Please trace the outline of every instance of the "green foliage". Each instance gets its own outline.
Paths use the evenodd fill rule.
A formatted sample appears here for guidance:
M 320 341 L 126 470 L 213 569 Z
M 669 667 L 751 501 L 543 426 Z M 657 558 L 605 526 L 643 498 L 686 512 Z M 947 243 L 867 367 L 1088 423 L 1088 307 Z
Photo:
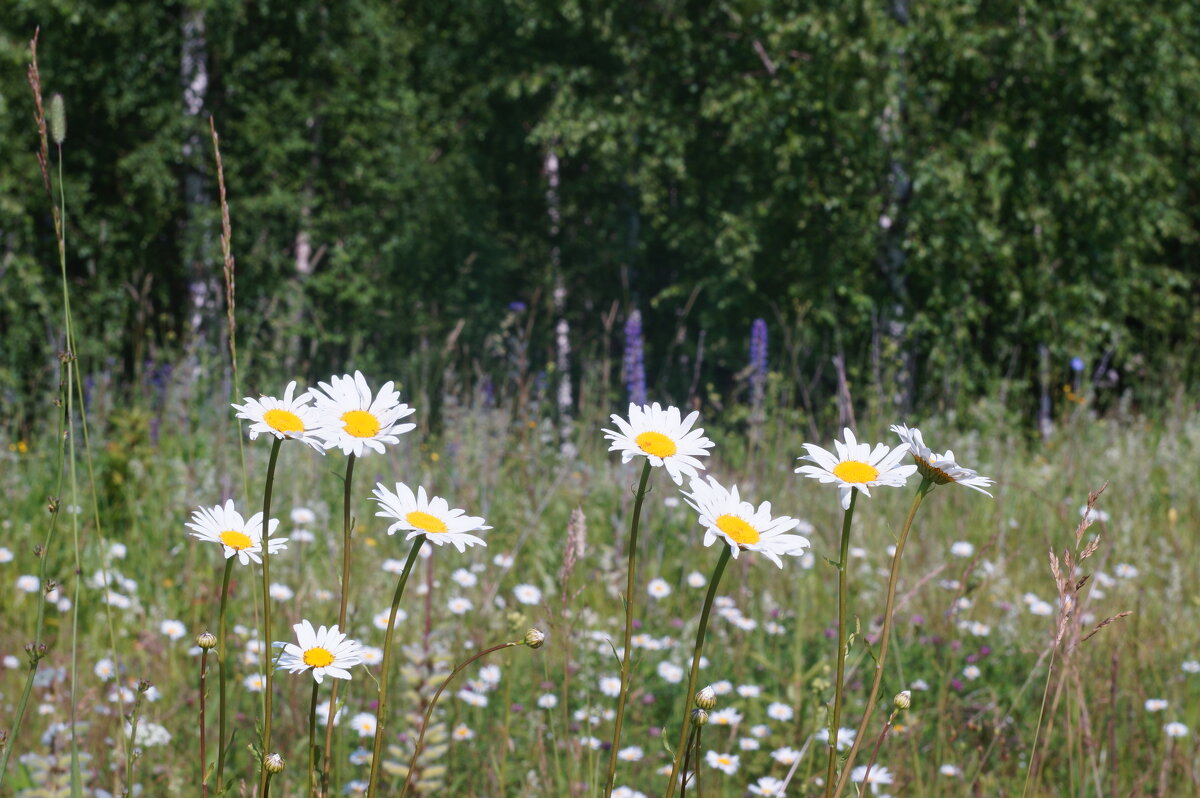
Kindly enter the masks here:
M 562 280 L 576 353 L 587 359 L 615 355 L 621 344 L 596 319 L 614 303 L 645 315 L 651 388 L 656 395 L 687 396 L 700 331 L 706 333 L 701 379 L 723 393 L 743 363 L 750 319 L 769 320 L 775 356 L 813 414 L 825 415 L 838 385 L 828 360 L 843 355 L 853 388 L 903 372 L 902 403 L 929 401 L 960 411 L 1007 380 L 1019 391 L 1058 378 L 1077 355 L 1143 400 L 1162 395 L 1164 373 L 1195 377 L 1192 331 L 1200 320 L 1193 120 L 1200 109 L 1200 22 L 1193 4 L 1073 1 L 1046 7 L 1015 3 L 778 4 L 742 1 L 587 4 L 527 0 L 385 3 L 368 0 L 165 4 L 7 1 L 0 8 L 0 139 L 14 144 L 0 153 L 1 395 L 6 406 L 47 383 L 54 352 L 56 256 L 34 150 L 25 43 L 39 24 L 44 87 L 66 96 L 69 132 L 65 150 L 69 263 L 87 364 L 136 378 L 147 360 L 174 360 L 198 343 L 221 352 L 219 222 L 207 114 L 220 130 L 232 214 L 243 371 L 320 375 L 349 363 L 418 378 L 427 351 L 468 367 L 489 362 L 485 343 L 514 299 L 529 303 L 530 370 L 550 369 L 554 287 Z M 199 19 L 206 76 L 201 114 L 185 115 L 180 74 L 188 21 Z M 551 231 L 543 162 L 550 151 L 560 159 L 559 226 Z M 206 305 L 193 326 L 193 290 L 207 284 Z

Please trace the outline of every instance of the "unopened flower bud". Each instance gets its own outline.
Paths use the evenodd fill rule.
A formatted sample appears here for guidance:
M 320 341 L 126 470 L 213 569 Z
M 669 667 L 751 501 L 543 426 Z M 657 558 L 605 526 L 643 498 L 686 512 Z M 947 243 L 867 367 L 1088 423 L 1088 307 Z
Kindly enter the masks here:
M 703 726 L 709 721 L 710 715 L 705 709 L 700 708 L 692 709 L 692 722 L 698 726 Z
M 909 709 L 911 705 L 911 691 L 905 690 L 895 695 L 893 702 L 895 709 L 903 711 Z
M 277 753 L 271 753 L 264 758 L 263 763 L 264 767 L 269 774 L 277 774 L 283 771 L 284 767 L 284 761 L 281 755 Z
M 531 628 L 526 633 L 524 637 L 524 644 L 529 647 L 535 649 L 539 648 L 543 645 L 545 638 L 545 634 L 541 631 L 535 628 Z
M 694 702 L 697 707 L 703 710 L 709 710 L 714 709 L 717 703 L 715 690 L 711 686 L 707 686 L 695 694 Z
M 138 681 L 137 688 L 138 693 L 145 693 L 153 686 L 151 682 L 145 679 L 143 679 Z
M 197 646 L 204 650 L 210 650 L 216 647 L 217 643 L 217 637 L 208 631 L 204 631 L 197 636 L 196 641 Z

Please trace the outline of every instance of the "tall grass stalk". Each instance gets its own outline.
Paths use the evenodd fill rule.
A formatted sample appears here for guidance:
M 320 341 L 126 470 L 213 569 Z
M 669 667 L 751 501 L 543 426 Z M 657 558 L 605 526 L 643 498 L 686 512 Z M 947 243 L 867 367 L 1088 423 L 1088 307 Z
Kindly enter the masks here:
M 420 754 L 422 752 L 425 735 L 434 710 L 442 694 L 458 674 L 482 658 L 494 652 L 524 644 L 525 640 L 519 640 L 498 644 L 483 650 L 477 653 L 460 663 L 444 680 L 432 697 L 425 711 L 417 740 L 408 767 L 404 784 L 399 797 L 403 798 L 410 792 L 413 777 Z M 380 739 L 377 732 L 376 740 Z
M 635 598 L 636 559 L 640 517 L 652 465 L 647 457 L 644 465 L 635 497 L 628 548 L 627 582 L 625 598 L 625 611 L 624 645 L 622 657 L 621 684 L 616 713 L 608 769 L 605 784 L 605 798 L 611 798 L 614 785 L 618 754 L 625 710 L 631 678 L 631 644 Z
M 317 783 L 316 778 L 316 713 L 318 698 L 319 683 L 314 679 L 312 689 L 308 718 L 309 733 L 308 738 L 308 792 L 309 798 L 313 798 L 316 794 Z M 329 727 L 333 725 L 334 716 L 330 715 Z M 325 751 L 325 759 L 329 758 L 328 750 Z
M 875 660 L 875 670 L 871 688 L 865 710 L 854 740 L 848 753 L 834 793 L 834 798 L 838 798 L 848 785 L 849 776 L 877 702 L 893 626 L 893 616 L 896 589 L 904 548 L 917 512 L 924 498 L 934 487 L 934 482 L 924 477 L 918 488 L 897 541 L 889 575 L 879 653 Z M 832 734 L 836 735 L 837 728 L 836 721 Z
M 352 482 L 356 456 L 352 453 L 347 456 L 346 470 L 343 483 L 343 554 L 338 625 L 339 630 L 346 630 L 346 625 L 351 569 L 351 543 L 354 520 L 351 513 Z M 332 720 L 336 715 L 336 705 L 339 689 L 339 680 L 334 680 L 331 690 L 328 717 L 331 721 L 327 725 L 324 742 L 326 755 L 322 765 L 321 794 L 328 796 L 331 762 L 332 758 L 329 754 L 332 750 L 335 725 Z
M 849 542 L 853 515 L 859 490 L 852 490 L 850 494 L 850 502 L 844 513 L 838 565 L 838 646 L 836 654 L 836 666 L 834 706 L 830 717 L 829 746 L 825 790 L 826 798 L 832 797 L 837 771 L 837 744 L 843 701 L 846 651 L 847 645 L 847 610 Z
M 387 696 L 396 617 L 406 584 L 421 547 L 427 537 L 423 534 L 415 538 L 397 583 L 393 598 L 386 632 L 378 695 L 377 719 L 368 786 L 368 798 L 376 798 L 382 760 L 382 748 L 386 725 L 387 711 Z M 334 721 L 331 715 L 330 722 Z
M 270 544 L 270 515 L 275 474 L 278 457 L 283 439 L 272 435 L 272 446 L 268 463 L 264 491 L 261 530 L 263 623 L 262 638 L 264 677 L 264 714 L 260 768 L 260 793 L 266 793 L 268 774 L 265 758 L 271 747 L 272 720 L 273 679 L 270 580 L 269 574 Z
M 725 545 L 721 545 L 722 551 L 712 576 L 702 609 L 695 642 L 684 705 L 683 717 L 678 744 L 674 756 L 671 775 L 663 798 L 671 798 L 680 775 L 679 771 L 688 745 L 691 716 L 691 707 L 694 697 L 705 636 L 713 602 L 722 576 L 733 550 Z

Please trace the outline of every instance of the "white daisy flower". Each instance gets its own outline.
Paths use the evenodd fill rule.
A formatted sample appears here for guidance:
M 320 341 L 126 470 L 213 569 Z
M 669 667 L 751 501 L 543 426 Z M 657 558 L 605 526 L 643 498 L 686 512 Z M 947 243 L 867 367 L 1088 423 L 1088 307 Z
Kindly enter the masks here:
M 1146 711 L 1151 712 L 1155 712 L 1162 711 L 1168 708 L 1168 702 L 1166 699 L 1156 698 L 1151 698 L 1146 700 L 1144 706 Z
M 0 547 L 0 563 L 6 563 L 11 562 L 14 558 L 12 551 L 5 547 Z
M 542 599 L 542 591 L 535 586 L 528 584 L 522 584 L 515 587 L 513 591 L 515 597 L 520 603 L 528 605 L 538 604 Z
M 852 490 L 858 490 L 870 497 L 868 488 L 878 486 L 902 487 L 917 469 L 916 465 L 900 466 L 899 462 L 907 450 L 903 445 L 891 449 L 885 444 L 877 444 L 873 449 L 867 443 L 858 443 L 850 428 L 844 428 L 845 443 L 834 440 L 836 455 L 814 444 L 804 443 L 804 448 L 810 454 L 798 459 L 810 461 L 815 464 L 796 467 L 795 472 L 818 480 L 824 484 L 837 484 L 842 508 L 849 509 Z
M 193 512 L 191 519 L 185 526 L 193 530 L 192 536 L 223 545 L 225 559 L 237 556 L 242 564 L 246 565 L 252 560 L 256 563 L 261 563 L 262 541 L 262 512 L 257 512 L 247 520 L 236 510 L 232 500 L 227 500 L 225 504 L 208 508 L 202 507 Z M 273 554 L 286 549 L 287 538 L 271 537 L 279 525 L 278 519 L 270 519 L 268 531 L 269 554 Z
M 447 602 L 447 607 L 450 612 L 455 615 L 463 615 L 472 610 L 473 606 L 469 600 L 463 597 L 453 597 Z
M 645 756 L 642 747 L 634 745 L 619 750 L 617 756 L 621 761 L 635 762 L 639 761 Z
M 618 430 L 603 430 L 606 439 L 612 442 L 609 451 L 621 451 L 622 463 L 627 463 L 635 456 L 645 456 L 652 466 L 665 468 L 676 485 L 681 485 L 684 476 L 695 477 L 705 466 L 696 458 L 709 455 L 707 450 L 716 445 L 703 435 L 703 429 L 691 429 L 699 415 L 696 410 L 681 420 L 679 408 L 673 407 L 663 408 L 657 403 L 647 406 L 629 405 L 628 420 L 614 414 L 610 417 Z
M 307 619 L 293 626 L 298 644 L 278 642 L 274 645 L 283 647 L 283 653 L 280 657 L 278 667 L 293 673 L 300 673 L 311 668 L 313 677 L 320 684 L 326 675 L 347 680 L 351 679 L 349 668 L 362 663 L 360 644 L 339 632 L 337 624 L 330 628 L 322 626 L 315 630 Z
M 602 676 L 599 681 L 599 690 L 606 696 L 611 697 L 615 697 L 619 696 L 621 689 L 621 678 L 613 676 Z
M 939 771 L 941 775 L 953 777 L 960 776 L 962 773 L 961 769 L 957 766 L 951 763 L 945 763 L 940 766 Z
M 751 503 L 741 500 L 736 486 L 728 490 L 710 476 L 707 480 L 693 479 L 690 485 L 692 493 L 683 493 L 685 500 L 698 512 L 700 524 L 707 528 L 703 544 L 710 547 L 720 536 L 729 546 L 735 560 L 741 550 L 760 552 L 782 569 L 781 555 L 800 556 L 810 542 L 800 535 L 784 534 L 798 525 L 799 520 L 785 516 L 772 519 L 770 502 L 762 502 L 756 510 Z
M 41 583 L 37 576 L 27 574 L 19 577 L 16 581 L 15 585 L 18 590 L 29 593 L 37 593 L 41 588 Z
M 547 709 L 551 709 L 556 707 L 558 703 L 558 697 L 552 693 L 544 693 L 538 697 L 536 703 L 539 708 Z
M 773 702 L 767 706 L 767 716 L 771 719 L 786 722 L 792 720 L 794 716 L 794 711 L 791 706 L 778 702 Z
M 406 541 L 423 534 L 427 540 L 440 546 L 448 544 L 453 545 L 462 553 L 468 545 L 487 545 L 482 539 L 469 533 L 491 529 L 481 517 L 466 516 L 463 510 L 450 508 L 446 500 L 440 497 L 427 497 L 425 489 L 419 486 L 415 496 L 410 488 L 402 483 L 396 482 L 394 492 L 390 491 L 381 483 L 377 483 L 374 493 L 374 499 L 383 509 L 375 514 L 381 517 L 396 519 L 395 523 L 388 527 L 387 533 L 391 535 L 398 531 L 409 531 Z
M 703 574 L 697 571 L 693 571 L 688 574 L 687 581 L 688 585 L 693 588 L 703 588 L 707 583 L 707 577 Z
M 475 586 L 478 580 L 477 576 L 468 570 L 463 568 L 459 568 L 454 571 L 451 577 L 454 582 L 462 587 L 467 588 Z
M 360 737 L 374 737 L 377 726 L 377 720 L 374 714 L 367 713 L 358 713 L 351 718 L 350 722 L 351 728 L 358 732 Z
M 1189 660 L 1182 663 L 1181 668 L 1184 672 L 1193 674 L 1200 673 L 1200 661 L 1193 660 Z
M 789 766 L 795 763 L 799 757 L 799 751 L 788 747 L 782 747 L 773 751 L 771 755 L 773 760 L 780 764 Z
M 291 521 L 295 524 L 303 526 L 315 523 L 317 517 L 314 511 L 305 507 L 296 507 L 291 510 L 290 515 Z
M 993 480 L 958 464 L 952 451 L 948 450 L 943 454 L 936 454 L 924 443 L 920 429 L 910 428 L 905 425 L 893 425 L 889 428 L 899 436 L 916 463 L 917 468 L 923 477 L 938 485 L 956 483 L 991 496 L 984 488 L 994 484 Z
M 749 791 L 752 795 L 763 796 L 767 796 L 771 798 L 782 798 L 784 795 L 785 782 L 769 776 L 765 776 L 758 779 L 756 784 L 749 786 Z
M 656 599 L 661 599 L 671 594 L 671 588 L 668 582 L 660 577 L 651 580 L 647 587 L 647 591 L 650 596 Z
M 711 750 L 706 753 L 706 762 L 710 767 L 721 770 L 728 775 L 732 775 L 737 772 L 740 762 L 740 757 L 736 754 L 720 753 Z
M 464 724 L 460 724 L 455 727 L 451 733 L 452 738 L 456 741 L 466 741 L 472 739 L 475 735 L 473 731 Z
M 173 641 L 178 640 L 186 634 L 187 630 L 185 625 L 180 620 L 166 619 L 161 622 L 159 631 Z
M 716 726 L 733 726 L 739 724 L 743 719 L 743 715 L 733 707 L 728 707 L 717 711 L 710 713 L 709 723 Z
M 1169 738 L 1181 738 L 1187 736 L 1189 732 L 1188 728 L 1185 724 L 1178 722 L 1171 722 L 1164 725 L 1164 730 Z
M 850 728 L 842 727 L 838 729 L 837 740 L 837 750 L 843 750 L 849 747 L 853 744 L 857 733 L 856 729 Z M 828 727 L 822 727 L 815 735 L 815 739 L 819 742 L 828 744 L 829 738 L 829 731 Z
M 232 404 L 233 408 L 238 411 L 235 417 L 250 420 L 249 437 L 254 440 L 262 433 L 270 434 L 277 438 L 298 440 L 323 453 L 325 449 L 317 432 L 320 425 L 318 412 L 311 402 L 310 392 L 306 391 L 298 397 L 294 396 L 297 383 L 293 381 L 287 385 L 282 399 L 271 396 L 245 397 L 242 405 Z
M 957 541 L 951 545 L 950 550 L 951 554 L 956 557 L 965 558 L 973 556 L 975 549 L 974 545 L 966 541 Z
M 243 686 L 250 692 L 262 692 L 265 687 L 265 677 L 261 674 L 256 673 L 246 676 L 243 680 Z
M 340 448 L 346 455 L 363 456 L 369 449 L 383 454 L 385 445 L 398 443 L 398 436 L 415 428 L 414 423 L 398 423 L 416 411 L 400 401 L 400 396 L 390 380 L 374 396 L 361 372 L 357 371 L 353 375 L 333 376 L 330 383 L 319 383 L 320 390 L 310 390 L 317 412 L 318 433 L 323 440 L 324 449 Z
M 372 621 L 375 628 L 386 631 L 391 615 L 390 609 L 385 609 L 374 615 Z M 407 618 L 407 613 L 403 608 L 398 608 L 396 616 L 396 624 L 402 624 Z
M 891 784 L 894 778 L 888 768 L 878 765 L 871 767 L 869 774 L 867 772 L 867 766 L 863 765 L 855 767 L 851 773 L 851 780 L 855 782 L 863 782 L 865 778 L 867 783 L 880 784 Z

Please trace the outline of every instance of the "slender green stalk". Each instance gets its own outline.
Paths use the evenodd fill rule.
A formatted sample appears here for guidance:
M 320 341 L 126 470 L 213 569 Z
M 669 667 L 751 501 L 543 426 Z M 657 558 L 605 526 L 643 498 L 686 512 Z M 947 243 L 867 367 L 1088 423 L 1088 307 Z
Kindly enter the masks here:
M 481 651 L 460 663 L 442 683 L 434 694 L 424 714 L 420 731 L 408 768 L 404 785 L 400 794 L 400 798 L 404 798 L 409 792 L 419 756 L 423 748 L 423 742 L 432 714 L 441 695 L 457 675 L 475 662 L 487 655 L 500 650 L 525 644 L 522 641 L 513 641 L 496 645 Z M 377 731 L 376 741 L 380 739 Z
M 316 794 L 316 713 L 319 684 L 314 678 L 311 697 L 309 715 L 309 755 L 308 778 L 308 792 L 309 798 L 313 798 Z M 331 714 L 329 726 L 333 726 L 333 718 Z M 328 750 L 325 757 L 328 758 Z
M 732 549 L 722 543 L 722 551 L 710 582 L 701 614 L 693 654 L 687 691 L 685 695 L 683 718 L 678 745 L 674 757 L 671 775 L 663 798 L 669 798 L 673 795 L 679 776 L 679 772 L 689 739 L 688 735 L 690 728 L 692 700 L 695 694 L 699 667 L 705 635 L 712 606 L 720 580 L 732 553 Z
M 227 696 L 226 692 L 227 674 L 226 616 L 229 588 L 234 558 L 227 558 L 222 581 L 218 626 L 218 643 L 217 648 L 219 692 L 216 791 L 219 796 L 224 788 L 224 768 L 227 734 Z
M 697 724 L 693 730 L 689 740 L 683 764 L 683 780 L 680 786 L 680 798 L 686 798 L 686 794 L 688 774 L 691 767 L 691 760 L 693 749 L 698 753 L 699 739 L 699 734 L 702 727 Z
M 884 613 L 884 621 L 881 633 L 879 654 L 875 660 L 875 672 L 865 711 L 846 759 L 834 793 L 834 798 L 838 798 L 847 787 L 851 770 L 870 721 L 878 699 L 893 623 L 893 609 L 901 561 L 906 542 L 919 507 L 923 499 L 934 487 L 934 483 L 928 479 L 923 479 L 917 491 L 897 541 L 890 571 Z
M 269 554 L 270 514 L 274 479 L 278 456 L 283 439 L 274 436 L 268 464 L 264 493 L 261 529 L 263 620 L 262 640 L 264 677 L 264 715 L 262 745 L 261 750 L 264 759 L 260 764 L 261 771 L 260 782 L 260 793 L 266 793 L 268 774 L 265 763 L 265 757 L 271 749 L 273 683 L 271 613 L 269 566 Z
M 133 765 L 136 754 L 136 734 L 145 692 L 150 686 L 148 682 L 143 681 L 139 683 L 130 722 L 129 744 L 126 748 L 126 780 L 125 795 L 132 794 L 134 782 L 133 777 Z
M 375 798 L 377 789 L 382 758 L 382 745 L 385 734 L 387 711 L 387 695 L 395 621 L 400 602 L 411 571 L 426 537 L 423 533 L 415 538 L 399 578 L 392 602 L 386 634 L 378 697 L 377 720 L 371 763 L 368 790 L 368 798 Z
M 625 598 L 625 617 L 624 646 L 622 660 L 621 683 L 605 787 L 605 798 L 610 798 L 614 785 L 618 752 L 631 676 L 631 643 L 634 608 L 637 543 L 641 511 L 652 466 L 647 458 L 642 471 L 635 499 L 628 548 L 627 583 Z
M 207 798 L 208 792 L 208 785 L 205 773 L 206 767 L 206 676 L 209 649 L 202 649 L 199 683 L 199 728 L 200 780 L 202 788 L 202 798 Z
M 351 514 L 351 500 L 353 473 L 356 458 L 353 453 L 348 456 L 344 480 L 343 501 L 343 553 L 341 591 L 338 621 L 338 628 L 345 633 L 351 569 L 351 544 L 353 521 Z M 322 794 L 327 796 L 330 776 L 331 757 L 335 724 L 331 722 L 327 726 L 325 736 L 325 757 L 322 769 Z M 340 680 L 333 680 L 327 718 L 334 719 Z
M 845 512 L 841 537 L 838 567 L 839 575 L 838 600 L 838 645 L 836 663 L 836 676 L 834 706 L 830 717 L 829 748 L 825 790 L 825 798 L 831 798 L 833 792 L 837 770 L 837 744 L 843 700 L 847 631 L 847 580 L 850 532 L 858 491 L 851 489 L 850 502 Z

